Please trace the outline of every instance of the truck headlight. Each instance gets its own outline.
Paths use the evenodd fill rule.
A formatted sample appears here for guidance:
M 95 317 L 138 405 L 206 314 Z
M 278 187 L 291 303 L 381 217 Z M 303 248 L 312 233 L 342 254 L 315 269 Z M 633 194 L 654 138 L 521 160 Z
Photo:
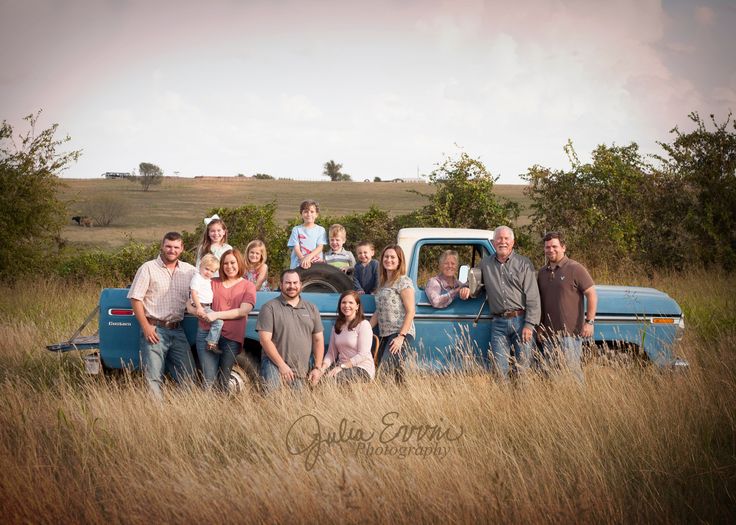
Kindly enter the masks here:
M 685 328 L 685 324 L 684 313 L 679 319 L 676 324 L 677 329 L 676 327 L 675 340 L 677 341 L 681 341 L 684 336 Z

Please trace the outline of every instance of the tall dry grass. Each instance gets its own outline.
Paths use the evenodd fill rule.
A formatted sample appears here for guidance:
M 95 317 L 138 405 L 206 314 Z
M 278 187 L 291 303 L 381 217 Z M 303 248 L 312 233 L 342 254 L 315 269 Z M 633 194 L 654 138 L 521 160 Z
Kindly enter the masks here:
M 138 375 L 106 379 L 85 377 L 78 356 L 47 356 L 42 345 L 66 337 L 96 301 L 97 289 L 70 290 L 56 283 L 21 284 L 0 292 L 0 400 L 0 503 L 4 522 L 345 522 L 695 522 L 733 522 L 736 491 L 736 355 L 733 347 L 736 280 L 733 276 L 692 273 L 652 283 L 672 294 L 689 313 L 687 334 L 680 352 L 693 364 L 686 374 L 664 373 L 652 367 L 613 367 L 594 362 L 587 365 L 585 388 L 564 375 L 545 380 L 536 377 L 517 385 L 499 383 L 482 373 L 439 377 L 411 376 L 406 388 L 377 384 L 342 390 L 328 386 L 298 395 L 287 392 L 267 398 L 248 392 L 233 398 L 171 387 L 163 404 L 152 403 Z M 305 466 L 305 455 L 291 455 L 286 442 L 290 427 L 303 415 L 313 414 L 325 432 L 336 431 L 344 418 L 349 429 L 375 433 L 369 443 L 378 448 L 386 414 L 393 413 L 391 435 L 399 424 L 436 427 L 463 435 L 456 440 L 409 437 L 404 446 L 448 447 L 447 456 L 369 456 L 356 452 L 357 443 L 326 444 L 311 470 Z M 299 432 L 302 444 L 310 437 Z

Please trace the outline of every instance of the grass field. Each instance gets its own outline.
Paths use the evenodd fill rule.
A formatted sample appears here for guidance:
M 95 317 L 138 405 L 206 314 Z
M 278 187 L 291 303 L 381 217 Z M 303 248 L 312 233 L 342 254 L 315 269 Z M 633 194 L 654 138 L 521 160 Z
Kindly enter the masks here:
M 734 523 L 736 510 L 736 276 L 695 272 L 647 279 L 632 274 L 613 278 L 621 282 L 645 282 L 669 293 L 682 305 L 687 317 L 687 334 L 678 352 L 692 363 L 689 373 L 675 374 L 633 365 L 615 366 L 595 361 L 587 364 L 584 389 L 563 375 L 549 380 L 534 378 L 518 386 L 498 383 L 483 373 L 443 377 L 410 376 L 406 389 L 377 383 L 342 391 L 327 386 L 297 397 L 287 393 L 265 399 L 249 391 L 232 398 L 171 388 L 163 405 L 152 403 L 138 375 L 109 379 L 86 377 L 79 357 L 47 355 L 43 344 L 66 339 L 96 302 L 99 290 L 89 286 L 78 288 L 50 281 L 22 282 L 0 288 L 0 495 L 3 523 L 148 523 L 153 522 L 364 523 L 369 522 L 454 523 L 477 522 L 553 523 Z M 311 469 L 305 454 L 292 454 L 310 438 L 301 424 L 319 422 L 322 432 L 337 432 L 343 418 L 348 428 L 376 434 L 367 442 L 375 448 L 371 454 L 354 441 L 323 446 Z M 432 429 L 434 438 L 416 436 L 398 425 Z M 402 458 L 400 446 L 416 448 Z M 388 444 L 385 455 L 374 450 Z
M 126 180 L 84 179 L 65 179 L 66 186 L 59 196 L 70 203 L 70 219 L 62 235 L 77 246 L 111 248 L 123 245 L 128 237 L 141 241 L 159 240 L 166 231 L 193 231 L 208 211 L 215 207 L 235 207 L 247 204 L 264 204 L 274 200 L 278 202 L 277 218 L 284 223 L 298 216 L 299 203 L 308 197 L 320 202 L 322 214 L 334 216 L 367 211 L 372 204 L 395 215 L 407 213 L 425 204 L 426 199 L 409 190 L 431 193 L 431 186 L 421 183 L 349 183 L 246 179 L 242 178 L 207 179 L 166 178 L 162 185 L 153 187 L 149 192 L 143 192 L 140 185 Z M 84 214 L 85 204 L 104 195 L 113 195 L 128 203 L 130 210 L 124 217 L 107 227 L 82 228 L 71 221 L 71 216 Z M 525 204 L 522 185 L 496 185 L 497 195 Z

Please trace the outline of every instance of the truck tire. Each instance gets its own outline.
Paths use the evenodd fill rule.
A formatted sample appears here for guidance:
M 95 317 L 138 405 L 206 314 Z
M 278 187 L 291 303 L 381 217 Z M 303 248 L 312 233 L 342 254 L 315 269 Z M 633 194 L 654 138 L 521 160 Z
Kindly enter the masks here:
M 315 263 L 309 269 L 297 268 L 299 274 L 302 282 L 302 291 L 306 292 L 329 293 L 340 293 L 344 291 L 354 289 L 352 278 L 337 268 L 325 263 Z
M 247 381 L 245 372 L 237 366 L 235 366 L 231 369 L 228 387 L 228 392 L 232 395 L 236 395 L 240 394 L 246 390 Z

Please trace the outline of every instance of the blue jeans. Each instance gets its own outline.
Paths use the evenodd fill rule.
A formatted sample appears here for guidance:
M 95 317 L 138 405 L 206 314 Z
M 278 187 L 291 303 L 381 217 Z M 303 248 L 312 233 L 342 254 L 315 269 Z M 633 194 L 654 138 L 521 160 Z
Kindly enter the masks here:
M 203 377 L 204 387 L 208 390 L 215 386 L 223 392 L 227 392 L 228 388 L 231 370 L 235 362 L 236 355 L 241 351 L 241 346 L 236 342 L 224 337 L 220 337 L 218 346 L 222 353 L 217 354 L 207 350 L 208 332 L 200 327 L 198 327 L 196 342 L 197 353 Z
M 377 354 L 378 358 L 377 373 L 377 378 L 392 377 L 397 384 L 403 384 L 405 380 L 405 368 L 404 363 L 406 359 L 407 353 L 411 350 L 413 342 L 413 336 L 407 334 L 404 340 L 401 351 L 397 354 L 392 354 L 389 349 L 391 342 L 400 334 L 396 333 L 381 337 Z
M 265 352 L 262 352 L 261 360 L 260 373 L 263 389 L 266 394 L 274 392 L 282 387 L 284 383 L 282 382 L 278 367 L 268 358 Z M 297 376 L 292 382 L 285 384 L 290 388 L 297 391 L 303 389 L 306 385 L 306 380 Z
M 225 321 L 218 319 L 210 323 L 209 331 L 206 338 L 207 343 L 217 344 L 220 338 L 221 332 Z M 209 313 L 213 311 L 210 307 L 204 307 L 205 312 Z
M 181 384 L 192 379 L 194 366 L 189 344 L 184 330 L 180 327 L 176 329 L 167 329 L 156 325 L 155 329 L 160 342 L 155 344 L 149 343 L 141 332 L 139 345 L 144 374 L 154 397 L 162 400 L 162 384 L 164 372 L 168 372 L 177 383 Z
M 567 335 L 555 334 L 550 338 L 545 338 L 542 342 L 545 360 L 549 365 L 561 368 L 568 371 L 581 383 L 585 382 L 581 364 L 582 348 L 583 339 L 579 336 L 573 336 Z
M 522 342 L 522 330 L 525 324 L 524 315 L 511 318 L 493 317 L 491 324 L 491 344 L 496 370 L 502 378 L 506 378 L 512 365 L 517 373 L 524 373 L 528 371 L 531 361 L 534 342 L 534 336 L 526 343 Z M 513 354 L 514 363 L 509 362 Z

